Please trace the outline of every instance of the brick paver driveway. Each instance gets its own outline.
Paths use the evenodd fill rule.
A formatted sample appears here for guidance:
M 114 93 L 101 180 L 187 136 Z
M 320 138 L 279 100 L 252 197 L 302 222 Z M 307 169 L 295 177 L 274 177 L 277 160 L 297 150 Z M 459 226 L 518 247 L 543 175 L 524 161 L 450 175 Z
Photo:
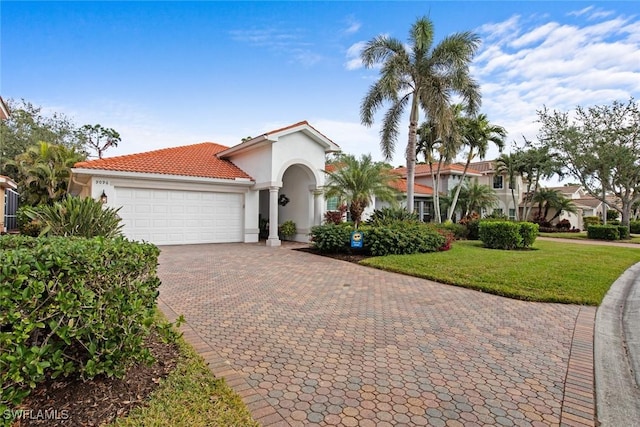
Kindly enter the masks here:
M 593 425 L 591 339 L 595 307 L 523 302 L 377 270 L 293 250 L 249 244 L 224 244 L 163 247 L 160 259 L 161 306 L 171 317 L 183 313 L 191 329 L 187 336 L 211 364 L 213 372 L 223 376 L 243 396 L 255 418 L 264 425 L 343 425 L 347 426 L 422 425 L 442 426 L 511 425 Z

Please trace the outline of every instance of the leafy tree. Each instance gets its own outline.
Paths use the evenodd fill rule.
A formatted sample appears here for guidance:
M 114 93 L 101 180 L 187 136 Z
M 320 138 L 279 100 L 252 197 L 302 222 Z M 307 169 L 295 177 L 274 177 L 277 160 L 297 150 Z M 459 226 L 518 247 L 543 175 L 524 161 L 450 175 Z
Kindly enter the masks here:
M 340 166 L 334 172 L 324 172 L 328 175 L 325 187 L 325 197 L 338 197 L 340 201 L 347 204 L 356 228 L 357 228 L 361 220 L 362 214 L 365 208 L 370 205 L 373 196 L 380 200 L 387 201 L 393 203 L 397 201 L 398 192 L 390 184 L 399 177 L 392 173 L 390 168 L 384 164 L 372 161 L 371 155 L 362 155 L 360 159 L 350 155 L 343 155 L 340 160 Z
M 78 136 L 80 140 L 82 140 L 89 150 L 95 151 L 97 157 L 101 159 L 106 150 L 111 147 L 117 147 L 118 143 L 121 142 L 121 138 L 118 132 L 110 128 L 104 128 L 99 124 L 94 125 L 83 125 L 78 131 Z
M 562 166 L 561 162 L 556 154 L 550 152 L 549 148 L 544 146 L 536 147 L 529 141 L 525 139 L 525 147 L 518 150 L 516 153 L 518 160 L 518 172 L 522 177 L 527 186 L 525 191 L 523 212 L 522 219 L 526 220 L 530 218 L 533 202 L 532 197 L 539 189 L 541 180 L 548 179 L 555 175 L 562 177 Z
M 481 159 L 485 158 L 488 148 L 489 143 L 495 144 L 501 152 L 504 146 L 504 139 L 506 136 L 506 130 L 502 127 L 497 125 L 491 124 L 485 114 L 479 114 L 478 116 L 466 119 L 461 122 L 462 126 L 463 144 L 469 148 L 467 159 L 460 181 L 456 187 L 447 218 L 450 221 L 455 210 L 458 198 L 470 164 L 476 155 Z M 517 212 L 517 206 L 514 198 L 514 204 Z
M 519 220 L 519 209 L 515 191 L 517 177 L 519 173 L 521 158 L 520 154 L 518 152 L 514 153 L 506 154 L 501 154 L 496 161 L 496 173 L 501 174 L 506 174 L 511 192 L 513 204 L 516 214 L 516 220 Z
M 413 212 L 417 133 L 421 109 L 425 112 L 426 118 L 434 124 L 436 135 L 443 137 L 448 133 L 453 121 L 450 107 L 452 95 L 457 94 L 462 97 L 471 112 L 475 112 L 480 104 L 479 86 L 470 76 L 469 65 L 479 45 L 479 37 L 471 32 L 458 33 L 448 36 L 434 47 L 434 28 L 431 20 L 424 17 L 417 20 L 410 29 L 408 48 L 400 40 L 383 35 L 378 36 L 368 42 L 361 54 L 362 60 L 367 69 L 381 63 L 380 77 L 370 88 L 362 102 L 360 115 L 362 123 L 368 126 L 373 124 L 375 112 L 387 101 L 390 105 L 384 117 L 381 133 L 381 149 L 387 159 L 392 158 L 399 132 L 398 127 L 406 108 L 410 105 L 408 142 L 406 151 L 407 179 L 407 208 Z
M 78 140 L 75 124 L 65 115 L 58 113 L 47 115 L 43 113 L 42 108 L 24 100 L 17 101 L 10 99 L 6 101 L 12 113 L 7 120 L 0 121 L 0 173 L 16 179 L 16 170 L 6 167 L 7 162 L 12 161 L 20 154 L 25 153 L 29 148 L 45 141 L 50 144 L 63 146 L 69 149 L 81 150 L 82 142 Z
M 77 162 L 85 159 L 84 153 L 78 153 L 75 149 L 64 146 L 40 142 L 39 144 L 28 148 L 26 152 L 20 154 L 12 161 L 7 162 L 7 166 L 14 171 L 23 202 L 33 206 L 44 203 L 49 204 L 62 199 L 66 195 L 71 167 Z
M 570 175 L 578 180 L 589 194 L 605 203 L 608 192 L 612 193 L 620 200 L 621 206 L 610 206 L 622 213 L 622 224 L 629 226 L 632 207 L 640 198 L 640 109 L 635 100 L 631 97 L 628 102 L 615 101 L 609 105 L 594 106 L 586 108 L 578 106 L 574 113 L 555 111 L 550 111 L 545 108 L 537 113 L 542 125 L 539 138 L 541 145 L 558 155 Z

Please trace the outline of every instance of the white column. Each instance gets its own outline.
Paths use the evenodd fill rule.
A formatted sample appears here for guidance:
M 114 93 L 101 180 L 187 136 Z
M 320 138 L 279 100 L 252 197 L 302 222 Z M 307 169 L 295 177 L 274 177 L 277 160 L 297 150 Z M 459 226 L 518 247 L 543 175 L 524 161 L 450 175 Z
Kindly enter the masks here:
M 278 199 L 279 187 L 274 186 L 269 188 L 269 236 L 266 242 L 266 246 L 271 246 L 273 247 L 282 245 L 278 235 Z
M 314 220 L 313 225 L 321 225 L 323 217 L 324 209 L 324 199 L 322 190 L 315 190 L 313 194 L 314 196 Z

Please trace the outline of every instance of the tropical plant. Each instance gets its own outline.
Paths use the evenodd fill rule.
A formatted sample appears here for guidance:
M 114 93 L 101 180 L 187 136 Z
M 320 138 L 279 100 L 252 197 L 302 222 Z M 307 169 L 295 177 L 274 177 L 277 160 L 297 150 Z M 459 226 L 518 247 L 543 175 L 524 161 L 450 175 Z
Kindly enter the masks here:
M 397 203 L 398 192 L 391 186 L 392 182 L 398 179 L 397 175 L 392 173 L 389 166 L 372 160 L 371 155 L 363 155 L 358 159 L 352 155 L 343 155 L 340 159 L 340 166 L 332 172 L 327 172 L 327 181 L 325 185 L 325 197 L 338 197 L 341 203 L 346 202 L 356 229 L 361 221 L 362 214 L 365 208 L 371 204 L 374 195 L 378 200 Z
M 533 206 L 533 196 L 538 190 L 541 180 L 549 178 L 555 175 L 562 177 L 562 164 L 556 154 L 551 153 L 549 147 L 533 147 L 531 142 L 525 138 L 525 148 L 518 150 L 517 153 L 519 159 L 518 166 L 518 171 L 527 185 L 525 193 L 522 219 L 526 220 L 530 217 Z
M 494 190 L 488 185 L 479 184 L 477 179 L 475 179 L 471 182 L 467 182 L 461 190 L 459 199 L 461 207 L 464 207 L 464 216 L 467 216 L 474 212 L 480 215 L 483 210 L 496 206 L 498 202 L 498 198 Z
M 427 119 L 435 125 L 436 134 L 442 136 L 447 135 L 452 124 L 450 104 L 453 94 L 460 95 L 470 112 L 475 112 L 480 104 L 479 86 L 470 76 L 469 65 L 479 45 L 479 37 L 471 32 L 456 33 L 447 37 L 434 46 L 434 27 L 430 18 L 424 17 L 417 20 L 412 26 L 410 30 L 408 47 L 400 40 L 383 35 L 378 36 L 368 42 L 360 55 L 364 65 L 368 68 L 381 64 L 380 77 L 370 88 L 362 102 L 360 114 L 362 123 L 368 126 L 373 124 L 375 112 L 386 102 L 391 104 L 385 115 L 381 132 L 381 149 L 387 159 L 392 158 L 399 131 L 398 127 L 406 108 L 410 103 L 408 144 L 406 151 L 407 179 L 407 206 L 411 212 L 414 207 L 414 192 L 417 131 L 422 108 Z
M 377 226 L 382 226 L 389 225 L 396 222 L 415 222 L 419 221 L 418 216 L 415 212 L 410 212 L 404 207 L 399 206 L 395 207 L 387 207 L 374 210 L 374 211 L 366 222 L 368 225 Z
M 519 221 L 519 210 L 518 203 L 515 192 L 517 178 L 519 174 L 521 155 L 517 152 L 516 153 L 504 154 L 500 155 L 496 161 L 496 165 L 495 169 L 497 174 L 505 174 L 509 182 L 509 187 L 511 192 L 512 200 L 516 215 L 516 220 Z
M 572 200 L 561 195 L 552 205 L 553 208 L 556 209 L 556 212 L 552 218 L 550 218 L 549 222 L 553 222 L 553 220 L 557 218 L 564 212 L 568 212 L 574 214 L 578 214 L 578 209 Z
M 42 205 L 27 210 L 26 215 L 33 220 L 39 221 L 43 226 L 41 234 L 56 236 L 75 236 L 89 238 L 101 236 L 108 238 L 119 236 L 123 227 L 118 212 L 121 208 L 117 209 L 106 207 L 100 202 L 90 198 L 67 197 L 63 200 L 52 205 Z
M 546 219 L 548 215 L 549 209 L 553 206 L 557 205 L 562 197 L 563 197 L 558 190 L 545 188 L 541 188 L 533 195 L 532 200 L 533 202 L 538 204 L 538 214 L 539 220 L 544 222 L 548 222 Z
M 286 220 L 280 227 L 280 232 L 284 238 L 290 238 L 296 234 L 297 230 L 295 222 L 291 220 Z
M 15 168 L 18 186 L 23 203 L 34 206 L 40 204 L 52 203 L 61 199 L 66 195 L 71 167 L 77 162 L 85 159 L 84 154 L 64 146 L 41 142 L 37 145 L 30 147 L 26 152 L 19 155 L 12 161 L 6 162 L 9 167 Z
M 460 181 L 456 187 L 448 214 L 447 219 L 451 220 L 456 207 L 460 192 L 468 170 L 469 165 L 476 155 L 482 160 L 486 155 L 489 143 L 492 143 L 502 150 L 504 146 L 504 139 L 507 133 L 503 127 L 497 125 L 491 124 L 485 114 L 479 114 L 477 117 L 469 118 L 463 121 L 463 142 L 469 149 L 464 169 Z M 514 196 L 514 204 L 517 212 L 517 207 Z M 512 184 L 512 195 L 514 186 Z M 510 181 L 513 183 L 513 177 Z

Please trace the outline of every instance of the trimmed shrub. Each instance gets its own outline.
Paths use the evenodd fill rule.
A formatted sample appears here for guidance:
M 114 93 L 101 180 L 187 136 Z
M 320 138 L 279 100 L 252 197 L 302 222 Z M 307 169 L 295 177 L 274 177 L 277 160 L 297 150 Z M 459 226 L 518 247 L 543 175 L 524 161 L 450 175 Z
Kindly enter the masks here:
M 630 233 L 635 234 L 640 234 L 640 221 L 630 221 Z
M 626 240 L 630 239 L 630 228 L 622 225 L 618 225 L 617 227 L 619 232 L 620 238 L 622 240 Z
M 0 241 L 0 296 L 0 385 L 1 389 L 0 412 L 9 404 L 18 405 L 38 383 L 50 378 L 75 374 L 86 380 L 101 374 L 109 376 L 122 376 L 130 363 L 153 360 L 143 343 L 154 317 L 154 310 L 160 282 L 156 274 L 159 251 L 154 245 L 132 242 L 119 238 L 115 239 L 51 238 L 33 238 L 22 236 L 1 236 Z
M 617 226 L 607 225 L 589 225 L 587 229 L 587 238 L 591 239 L 604 240 L 620 240 L 620 232 Z
M 467 239 L 472 240 L 479 240 L 479 230 L 480 220 L 476 219 L 470 221 L 466 224 L 467 230 Z
M 527 248 L 531 246 L 535 241 L 538 235 L 539 231 L 539 225 L 534 223 L 526 222 L 519 222 L 520 230 L 519 228 L 519 233 L 522 238 L 522 248 Z
M 607 222 L 608 221 L 612 221 L 617 220 L 619 216 L 619 212 L 617 210 L 613 209 L 608 209 L 606 213 Z
M 350 246 L 350 234 L 353 229 L 351 225 L 345 223 L 339 224 L 328 223 L 323 225 L 312 227 L 310 235 L 311 237 L 312 246 L 321 252 L 329 253 L 344 252 L 348 251 Z
M 563 219 L 557 223 L 555 227 L 560 230 L 563 231 L 568 231 L 570 228 L 571 230 L 571 224 L 569 220 L 567 219 Z
M 518 223 L 506 221 L 481 221 L 479 225 L 479 237 L 485 247 L 495 249 L 501 249 L 510 250 L 522 247 L 523 243 L 523 239 L 520 233 L 520 226 Z
M 417 222 L 419 219 L 417 213 L 412 213 L 403 207 L 386 207 L 384 208 L 374 210 L 370 217 L 367 219 L 366 224 L 374 226 L 385 226 L 400 222 Z
M 279 231 L 280 233 L 285 239 L 290 238 L 296 234 L 297 232 L 297 228 L 295 222 L 291 220 L 286 220 L 280 227 Z
M 583 218 L 583 226 L 584 230 L 588 230 L 589 225 L 601 225 L 602 223 L 601 218 L 597 216 L 586 216 L 584 217 Z
M 467 226 L 460 224 L 450 222 L 446 222 L 442 224 L 437 224 L 431 223 L 429 224 L 439 231 L 443 231 L 452 234 L 456 240 L 463 239 L 467 238 L 468 230 Z
M 433 228 L 421 223 L 414 223 L 399 222 L 383 227 L 373 227 L 369 230 L 365 232 L 365 247 L 369 249 L 370 253 L 375 256 L 382 256 L 394 254 L 409 254 L 416 253 L 433 252 L 437 251 L 446 244 L 446 238 Z

